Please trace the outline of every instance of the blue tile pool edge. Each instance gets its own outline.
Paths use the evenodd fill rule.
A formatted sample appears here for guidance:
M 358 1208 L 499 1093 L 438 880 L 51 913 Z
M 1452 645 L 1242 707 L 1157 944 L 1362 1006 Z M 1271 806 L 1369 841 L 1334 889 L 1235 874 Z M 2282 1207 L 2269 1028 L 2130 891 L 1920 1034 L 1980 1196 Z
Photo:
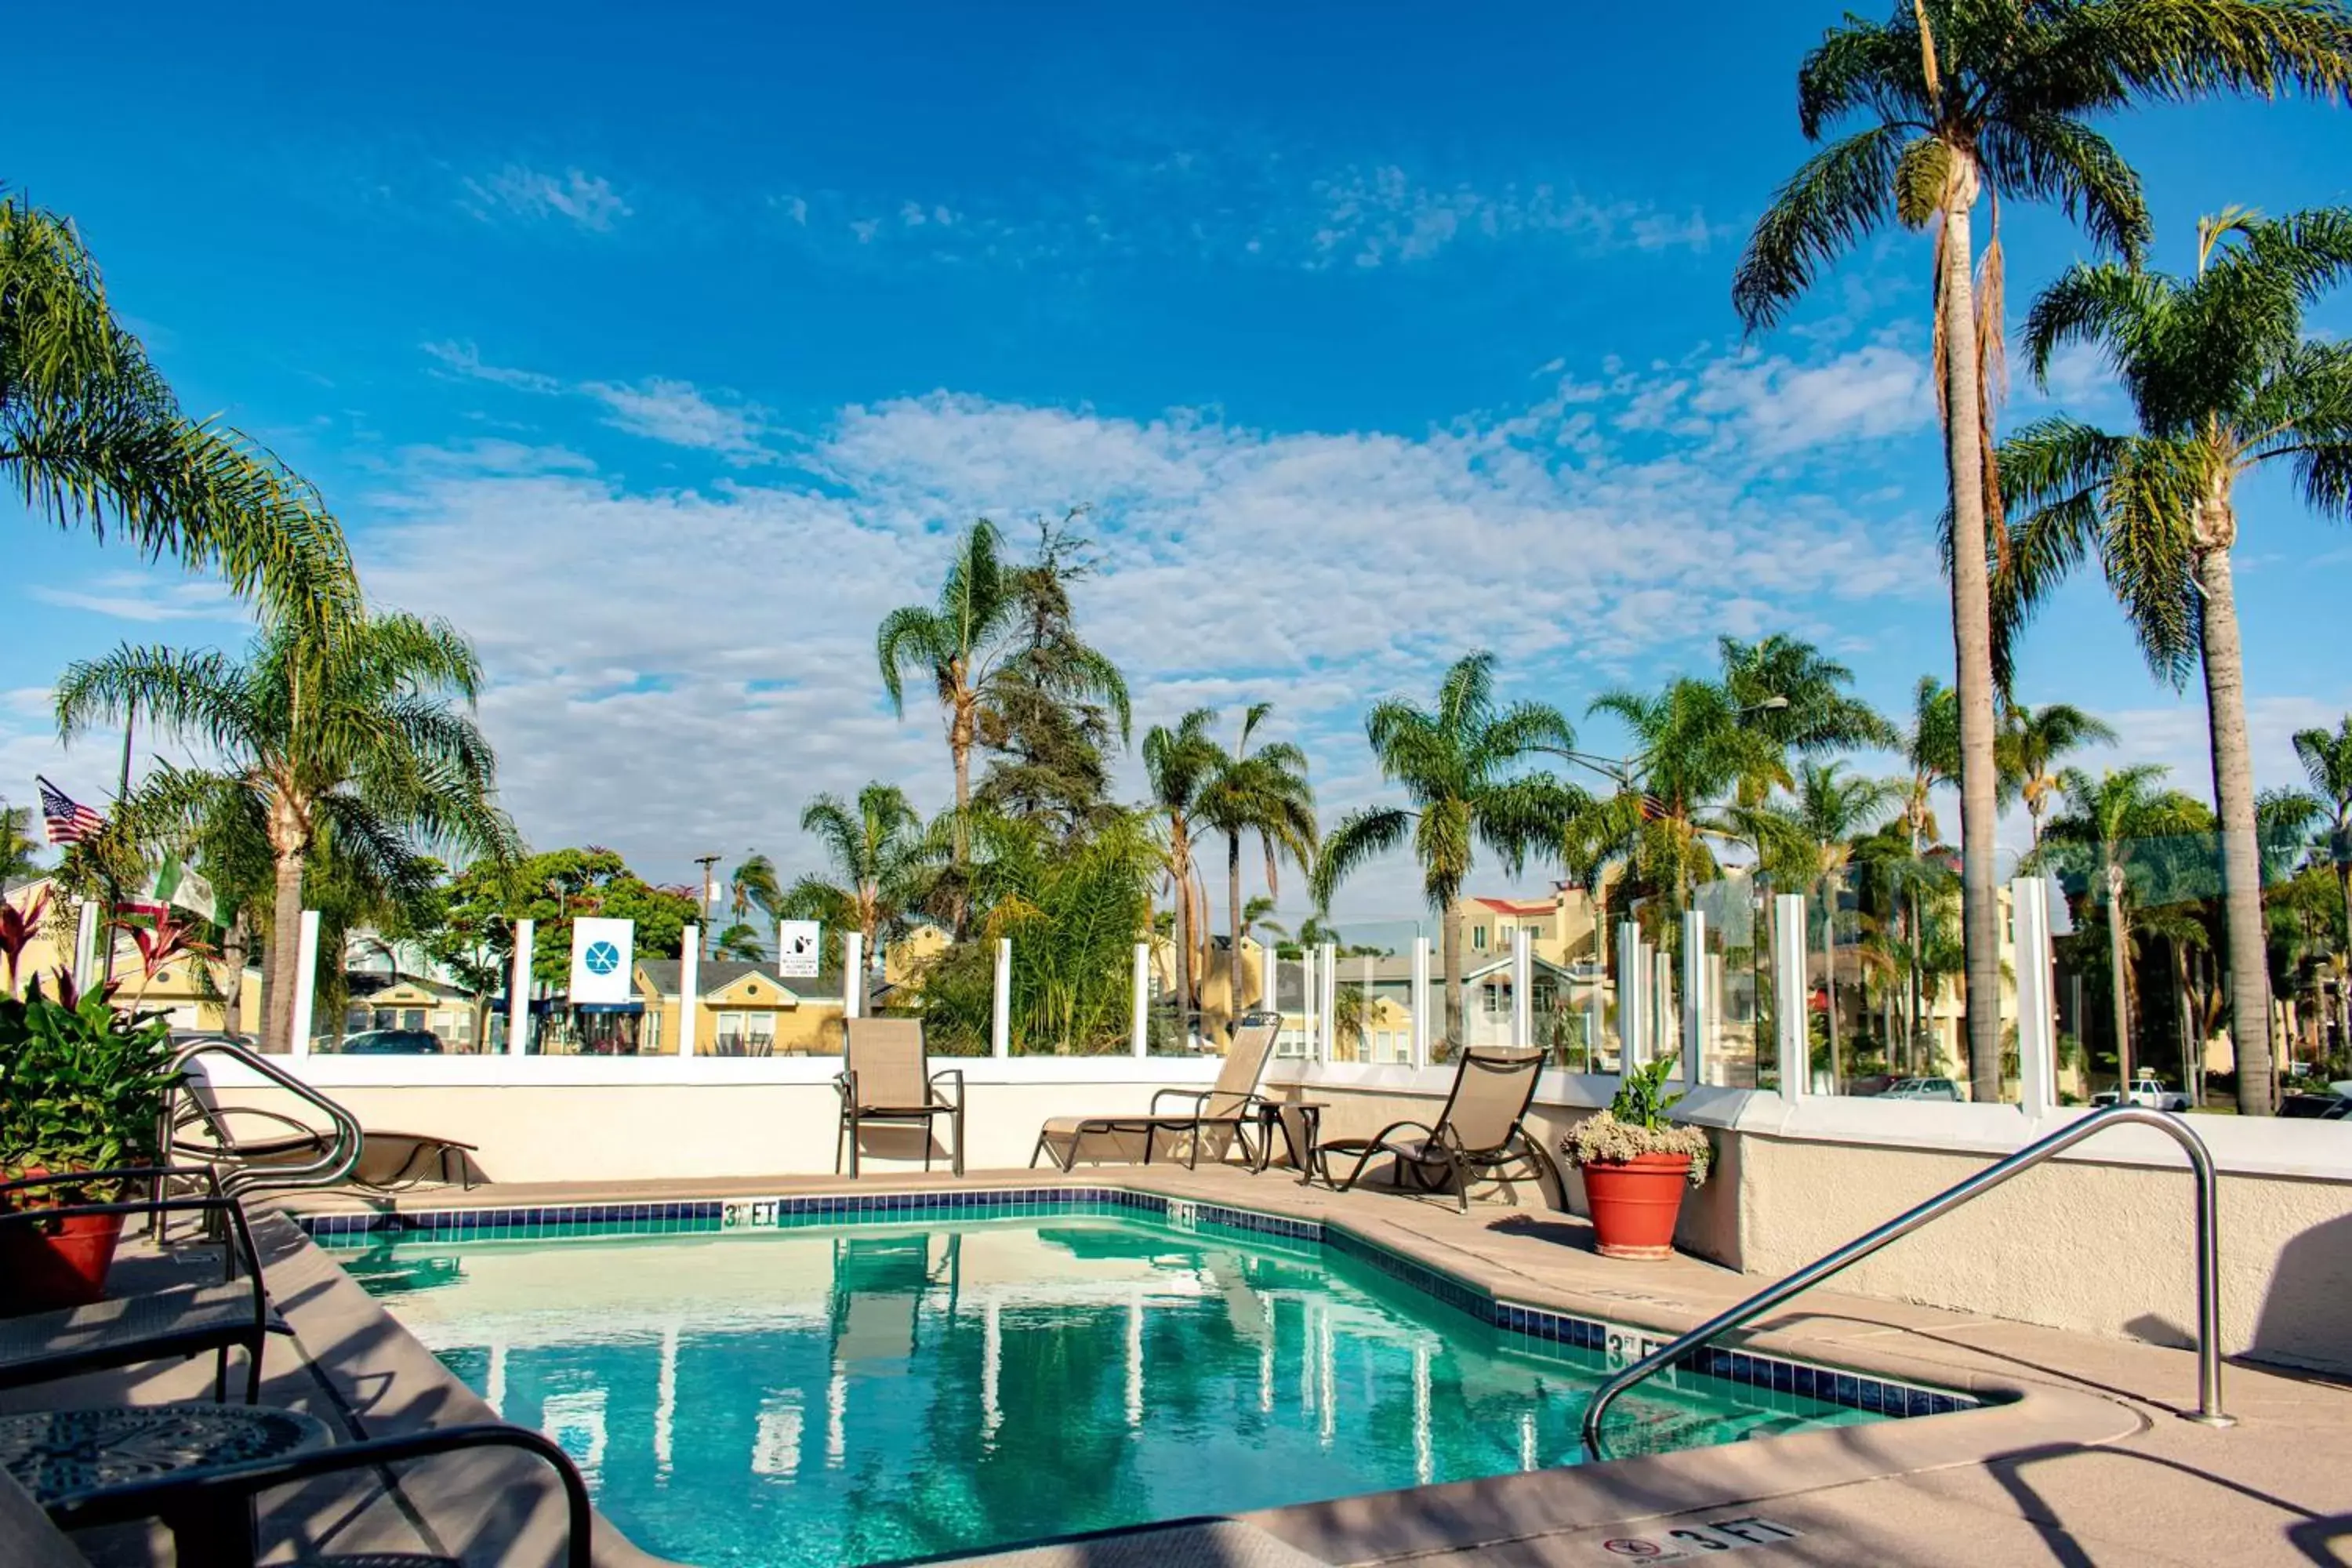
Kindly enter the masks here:
M 1665 1343 L 1669 1335 L 1504 1299 L 1350 1230 L 1347 1226 L 1111 1186 L 1067 1186 L 844 1194 L 289 1215 L 308 1236 L 349 1244 L 359 1239 L 525 1240 L 570 1233 L 568 1227 L 592 1225 L 613 1236 L 742 1232 L 782 1228 L 786 1220 L 807 1222 L 1041 1216 L 1056 1213 L 1128 1212 L 1185 1227 L 1202 1225 L 1326 1247 L 1507 1332 L 1539 1342 L 1600 1352 L 1613 1362 L 1629 1363 Z M 1676 1366 L 1725 1381 L 1894 1418 L 1908 1418 L 1977 1408 L 1985 1401 L 1950 1391 L 1747 1351 L 1708 1346 L 1685 1356 Z

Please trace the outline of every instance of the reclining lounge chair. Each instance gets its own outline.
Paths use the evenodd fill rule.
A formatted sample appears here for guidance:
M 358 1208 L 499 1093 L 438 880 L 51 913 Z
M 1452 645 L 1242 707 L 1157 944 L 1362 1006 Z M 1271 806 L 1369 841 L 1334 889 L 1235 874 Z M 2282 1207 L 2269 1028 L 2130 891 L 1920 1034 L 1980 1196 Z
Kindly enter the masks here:
M 1155 1092 L 1148 1111 L 1139 1114 L 1051 1118 L 1044 1124 L 1030 1163 L 1034 1168 L 1040 1155 L 1050 1157 L 1064 1173 L 1073 1170 L 1083 1142 L 1089 1137 L 1141 1135 L 1144 1163 L 1151 1163 L 1160 1134 L 1187 1134 L 1188 1167 L 1196 1168 L 1206 1136 L 1213 1131 L 1234 1139 L 1249 1157 L 1248 1128 L 1259 1124 L 1261 1110 L 1271 1103 L 1257 1090 L 1281 1024 L 1277 1013 L 1259 1011 L 1244 1015 L 1236 1025 L 1215 1083 L 1204 1091 L 1166 1088 Z M 1166 1101 L 1191 1100 L 1190 1110 L 1171 1112 L 1161 1110 Z
M 1384 1153 L 1395 1157 L 1400 1186 L 1408 1173 L 1421 1192 L 1435 1192 L 1449 1179 L 1454 1183 L 1462 1211 L 1467 1213 L 1472 1177 L 1523 1162 L 1539 1173 L 1549 1171 L 1557 1186 L 1559 1174 L 1538 1140 L 1527 1134 L 1523 1123 L 1547 1057 L 1541 1049 L 1469 1048 L 1460 1054 L 1454 1085 L 1433 1127 L 1405 1121 L 1389 1125 L 1372 1139 L 1345 1139 L 1320 1142 L 1316 1156 L 1324 1181 L 1338 1192 L 1352 1189 L 1371 1160 Z M 1343 1181 L 1332 1179 L 1330 1159 L 1353 1155 L 1357 1163 Z
M 199 1047 L 182 1054 L 185 1070 L 173 1120 L 171 1153 L 184 1160 L 202 1161 L 222 1172 L 230 1190 L 238 1192 L 323 1184 L 309 1173 L 328 1161 L 339 1136 L 333 1128 L 321 1129 L 285 1112 L 248 1104 L 223 1104 L 206 1075 Z M 357 1132 L 360 1146 L 348 1170 L 334 1184 L 381 1194 L 400 1193 L 425 1182 L 473 1185 L 475 1145 L 433 1135 L 363 1128 L 338 1106 L 334 1111 Z M 239 1131 L 247 1118 L 270 1123 L 270 1131 Z M 332 1102 L 306 1085 L 301 1092 L 325 1105 Z

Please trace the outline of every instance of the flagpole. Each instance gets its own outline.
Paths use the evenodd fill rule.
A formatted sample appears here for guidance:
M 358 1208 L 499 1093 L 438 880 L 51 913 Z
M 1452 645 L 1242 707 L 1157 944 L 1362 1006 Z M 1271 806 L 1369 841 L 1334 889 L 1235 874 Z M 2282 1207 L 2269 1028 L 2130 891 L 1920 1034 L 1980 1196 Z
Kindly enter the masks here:
M 110 869 L 102 878 L 107 891 L 108 904 L 103 923 L 105 930 L 101 989 L 112 982 L 116 944 L 111 924 L 119 912 L 119 889 Z M 125 726 L 116 805 L 116 821 L 120 823 L 123 801 L 129 789 L 132 756 L 133 714 L 126 708 Z

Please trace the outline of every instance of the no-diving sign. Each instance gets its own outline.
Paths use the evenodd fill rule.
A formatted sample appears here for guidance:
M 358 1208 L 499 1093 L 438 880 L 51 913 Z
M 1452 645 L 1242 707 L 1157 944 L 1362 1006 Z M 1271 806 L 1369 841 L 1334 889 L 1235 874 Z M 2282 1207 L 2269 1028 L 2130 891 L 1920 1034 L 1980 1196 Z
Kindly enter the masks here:
M 1752 1515 L 1674 1528 L 1654 1535 L 1628 1535 L 1607 1538 L 1601 1544 L 1606 1560 L 1621 1563 L 1676 1563 L 1748 1546 L 1769 1545 L 1798 1538 L 1802 1532 Z

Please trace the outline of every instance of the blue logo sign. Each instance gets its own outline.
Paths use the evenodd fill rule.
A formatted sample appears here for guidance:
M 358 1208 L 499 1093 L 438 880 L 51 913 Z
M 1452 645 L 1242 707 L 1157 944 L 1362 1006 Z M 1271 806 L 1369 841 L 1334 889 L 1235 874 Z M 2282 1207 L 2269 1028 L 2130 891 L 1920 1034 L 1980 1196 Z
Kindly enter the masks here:
M 610 942 L 597 941 L 587 946 L 583 955 L 583 965 L 590 973 L 600 976 L 612 973 L 620 964 L 620 953 L 615 945 Z

